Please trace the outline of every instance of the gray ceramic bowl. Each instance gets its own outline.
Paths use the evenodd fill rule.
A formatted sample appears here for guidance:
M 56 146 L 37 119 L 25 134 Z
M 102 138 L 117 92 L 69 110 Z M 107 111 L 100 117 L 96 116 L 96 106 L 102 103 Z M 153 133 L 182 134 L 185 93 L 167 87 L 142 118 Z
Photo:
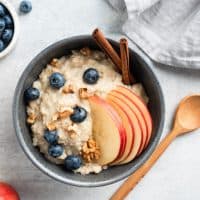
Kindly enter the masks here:
M 138 49 L 130 50 L 130 64 L 133 66 L 134 74 L 138 81 L 143 84 L 150 99 L 149 107 L 153 120 L 153 134 L 147 149 L 135 160 L 125 165 L 112 167 L 103 171 L 97 175 L 91 174 L 86 176 L 82 176 L 79 174 L 73 174 L 62 169 L 62 167 L 55 165 L 46 160 L 37 148 L 33 147 L 30 130 L 26 123 L 26 116 L 25 105 L 23 99 L 24 90 L 29 87 L 38 76 L 42 70 L 53 58 L 65 55 L 70 54 L 72 49 L 78 49 L 87 46 L 93 49 L 99 49 L 91 36 L 78 36 L 62 40 L 48 47 L 36 56 L 27 67 L 19 80 L 14 97 L 13 110 L 14 125 L 19 142 L 26 155 L 32 162 L 36 166 L 47 175 L 61 182 L 77 186 L 81 186 L 90 187 L 107 185 L 118 181 L 128 176 L 141 166 L 154 150 L 160 138 L 164 120 L 164 101 L 161 89 L 155 76 L 151 69 L 154 65 L 147 56 Z M 109 40 L 116 50 L 119 51 L 119 44 L 113 40 Z

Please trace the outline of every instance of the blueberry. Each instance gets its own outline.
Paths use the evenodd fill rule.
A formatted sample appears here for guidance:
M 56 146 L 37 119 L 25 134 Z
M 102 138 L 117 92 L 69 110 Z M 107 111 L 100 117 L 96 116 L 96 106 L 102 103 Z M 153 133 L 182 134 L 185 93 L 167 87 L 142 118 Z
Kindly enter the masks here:
M 13 22 L 11 17 L 8 15 L 6 15 L 2 18 L 4 19 L 6 28 L 11 28 L 13 26 Z
M 84 121 L 87 116 L 87 111 L 82 107 L 77 106 L 72 109 L 74 110 L 73 114 L 70 115 L 70 119 L 74 122 L 79 123 L 83 121 Z
M 39 90 L 36 88 L 31 87 L 27 89 L 26 89 L 24 93 L 24 98 L 26 102 L 27 100 L 27 102 L 35 100 L 39 98 L 40 94 Z
M 20 8 L 19 8 L 22 13 L 29 13 L 32 9 L 32 3 L 29 1 L 25 0 L 20 3 Z
M 5 14 L 5 8 L 1 3 L 0 5 L 0 15 L 2 18 Z
M 1 18 L 0 21 L 0 31 L 1 33 L 4 29 L 6 24 L 4 19 Z
M 12 39 L 13 34 L 13 30 L 9 29 L 5 29 L 2 34 L 2 36 L 1 36 L 3 41 L 7 43 Z
M 0 42 L 0 52 L 4 50 L 5 49 L 5 45 L 3 41 L 1 39 Z
M 58 145 L 53 145 L 49 146 L 48 152 L 50 156 L 54 157 L 58 157 L 62 155 L 64 150 L 62 146 L 57 144 Z
M 89 84 L 94 84 L 98 81 L 99 77 L 99 74 L 97 70 L 93 68 L 90 68 L 88 69 L 84 72 L 83 77 L 84 82 L 88 83 Z
M 70 171 L 73 170 L 80 168 L 81 164 L 82 164 L 82 160 L 80 156 L 74 155 L 71 155 L 67 156 L 64 162 L 64 165 L 65 169 L 70 170 Z
M 46 141 L 50 144 L 56 144 L 58 140 L 58 135 L 56 130 L 53 131 L 45 130 L 44 137 Z
M 62 85 L 63 87 L 65 83 L 65 79 L 64 76 L 60 73 L 56 72 L 52 74 L 49 79 L 50 81 L 51 88 L 52 87 L 58 89 L 62 87 Z

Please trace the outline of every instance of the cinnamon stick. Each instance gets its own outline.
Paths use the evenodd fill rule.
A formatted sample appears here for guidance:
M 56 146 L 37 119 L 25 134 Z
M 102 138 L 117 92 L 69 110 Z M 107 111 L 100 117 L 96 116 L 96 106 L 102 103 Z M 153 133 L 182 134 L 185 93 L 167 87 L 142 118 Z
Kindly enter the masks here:
M 120 53 L 121 59 L 122 75 L 122 79 L 123 83 L 127 85 L 131 85 L 131 84 L 135 83 L 135 79 L 134 78 L 130 72 L 129 63 L 129 55 L 128 42 L 125 38 L 121 38 L 123 39 L 120 39 Z
M 115 50 L 113 48 L 109 42 L 105 37 L 103 33 L 102 33 L 98 28 L 93 31 L 92 35 L 98 45 L 106 55 L 110 58 L 117 68 L 118 71 L 121 72 L 121 60 L 119 56 Z

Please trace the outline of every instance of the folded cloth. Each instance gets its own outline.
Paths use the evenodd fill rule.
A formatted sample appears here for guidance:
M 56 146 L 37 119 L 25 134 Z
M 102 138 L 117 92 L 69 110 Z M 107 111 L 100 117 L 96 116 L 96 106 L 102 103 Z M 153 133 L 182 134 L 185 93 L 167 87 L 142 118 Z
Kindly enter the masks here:
M 187 68 L 200 69 L 200 0 L 108 0 L 111 5 L 127 18 L 122 28 L 123 32 L 135 43 L 155 61 L 168 65 Z

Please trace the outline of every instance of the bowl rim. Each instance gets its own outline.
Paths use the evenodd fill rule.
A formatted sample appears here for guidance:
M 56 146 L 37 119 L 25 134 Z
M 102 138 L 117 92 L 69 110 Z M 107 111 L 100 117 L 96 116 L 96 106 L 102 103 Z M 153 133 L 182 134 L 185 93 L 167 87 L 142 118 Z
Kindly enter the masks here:
M 4 5 L 2 6 L 5 6 L 11 16 L 13 20 L 14 26 L 13 32 L 13 36 L 7 47 L 1 52 L 0 53 L 0 58 L 1 58 L 7 55 L 14 47 L 18 38 L 19 34 L 19 20 L 16 12 L 14 8 L 11 4 L 11 3 L 6 0 L 0 0 L 0 3 Z
M 37 160 L 34 155 L 30 150 L 28 146 L 24 141 L 22 132 L 20 130 L 20 126 L 18 122 L 18 116 L 17 118 L 18 109 L 17 111 L 19 100 L 20 95 L 18 91 L 22 88 L 23 84 L 32 68 L 34 64 L 35 60 L 41 57 L 60 44 L 69 42 L 82 39 L 83 40 L 88 39 L 93 37 L 90 35 L 80 35 L 78 36 L 74 36 L 69 38 L 63 39 L 52 44 L 47 47 L 35 56 L 32 60 L 24 70 L 18 82 L 15 90 L 12 110 L 13 120 L 14 127 L 18 141 L 21 147 L 24 152 L 34 165 L 44 173 L 54 179 L 60 182 L 71 185 L 81 187 L 96 187 L 108 185 L 119 181 L 126 178 L 139 168 L 148 158 L 152 153 L 157 145 L 160 139 L 164 125 L 165 113 L 165 104 L 163 95 L 161 87 L 158 81 L 156 76 L 151 69 L 154 65 L 148 56 L 141 50 L 136 46 L 133 51 L 131 47 L 130 49 L 138 55 L 148 66 L 144 66 L 149 73 L 155 78 L 155 83 L 158 89 L 158 95 L 161 102 L 161 111 L 162 113 L 156 137 L 152 142 L 151 145 L 145 153 L 141 157 L 135 165 L 122 173 L 111 179 L 102 181 L 94 182 L 84 182 L 66 178 L 59 175 L 53 172 L 46 167 Z M 107 38 L 110 41 L 115 44 L 119 44 L 117 41 Z

